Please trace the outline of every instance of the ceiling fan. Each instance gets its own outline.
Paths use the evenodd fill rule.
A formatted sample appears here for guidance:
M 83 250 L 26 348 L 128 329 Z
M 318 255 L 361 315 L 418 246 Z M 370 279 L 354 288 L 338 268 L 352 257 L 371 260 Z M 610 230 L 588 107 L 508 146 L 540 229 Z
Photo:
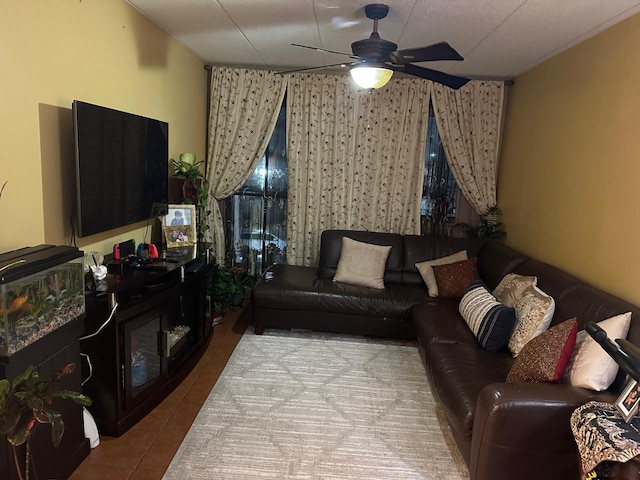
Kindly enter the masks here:
M 292 73 L 320 69 L 337 66 L 350 67 L 350 72 L 354 80 L 360 87 L 368 89 L 379 88 L 387 84 L 394 72 L 399 72 L 433 81 L 447 86 L 453 89 L 458 89 L 467 83 L 470 79 L 464 77 L 447 74 L 443 72 L 422 67 L 411 63 L 428 61 L 451 60 L 460 61 L 464 58 L 452 47 L 448 43 L 444 42 L 418 48 L 398 50 L 395 43 L 382 39 L 378 33 L 378 20 L 385 18 L 390 8 L 384 4 L 369 4 L 365 6 L 365 15 L 374 22 L 373 31 L 369 38 L 353 42 L 351 46 L 352 54 L 350 54 L 297 44 L 292 45 L 322 52 L 345 55 L 355 60 L 351 63 L 342 63 L 287 71 L 281 73 Z

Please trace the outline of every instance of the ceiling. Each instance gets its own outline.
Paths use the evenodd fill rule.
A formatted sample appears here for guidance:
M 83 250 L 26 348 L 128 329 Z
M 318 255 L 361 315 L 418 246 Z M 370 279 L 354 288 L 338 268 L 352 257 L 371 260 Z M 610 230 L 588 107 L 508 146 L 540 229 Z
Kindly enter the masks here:
M 385 0 L 390 9 L 388 16 L 379 21 L 378 31 L 383 39 L 397 43 L 399 49 L 421 47 L 447 40 L 464 58 L 463 62 L 424 62 L 419 65 L 453 74 L 479 78 L 507 79 L 512 78 L 554 55 L 639 12 L 640 0 Z M 190 49 L 208 64 L 262 68 L 279 71 L 295 68 L 304 68 L 349 61 L 346 56 L 293 47 L 291 42 L 350 54 L 350 43 L 369 37 L 374 23 L 365 17 L 364 10 L 367 0 L 125 0 L 131 5 Z

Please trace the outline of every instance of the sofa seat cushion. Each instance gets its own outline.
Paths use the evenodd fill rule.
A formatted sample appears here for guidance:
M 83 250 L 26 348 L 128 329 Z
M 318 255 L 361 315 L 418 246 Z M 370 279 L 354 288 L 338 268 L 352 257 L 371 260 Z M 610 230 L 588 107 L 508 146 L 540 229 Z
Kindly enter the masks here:
M 458 302 L 450 300 L 432 298 L 423 303 L 413 306 L 411 310 L 411 315 L 416 331 L 416 337 L 423 347 L 432 342 L 455 344 L 460 343 L 467 344 L 472 346 L 479 347 L 477 339 L 473 333 L 462 319 L 458 311 Z
M 477 344 L 461 343 L 448 343 L 432 342 L 426 347 L 425 358 L 430 382 L 434 393 L 440 401 L 458 443 L 470 446 L 471 441 L 476 402 L 480 392 L 488 383 L 504 382 L 514 361 L 509 352 L 505 350 L 497 353 L 484 351 Z
M 255 286 L 252 292 L 252 301 L 255 307 L 284 310 L 313 311 L 385 318 L 408 318 L 412 306 L 429 298 L 426 289 L 421 286 L 390 285 L 386 288 L 380 289 L 333 282 L 331 278 L 318 278 L 316 268 L 285 265 L 274 265 Z

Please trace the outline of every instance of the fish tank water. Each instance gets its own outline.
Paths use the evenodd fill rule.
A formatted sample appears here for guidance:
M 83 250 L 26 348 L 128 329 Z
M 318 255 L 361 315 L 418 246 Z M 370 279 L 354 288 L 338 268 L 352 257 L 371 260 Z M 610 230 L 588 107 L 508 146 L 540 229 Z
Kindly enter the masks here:
M 0 257 L 1 282 L 0 287 L 0 356 L 9 356 L 28 346 L 69 322 L 84 314 L 85 310 L 84 283 L 84 274 L 82 253 L 71 247 L 62 247 L 43 246 L 26 249 L 25 255 L 8 258 L 6 253 Z M 36 248 L 41 248 L 35 252 L 28 252 Z M 79 258 L 64 259 L 75 256 Z

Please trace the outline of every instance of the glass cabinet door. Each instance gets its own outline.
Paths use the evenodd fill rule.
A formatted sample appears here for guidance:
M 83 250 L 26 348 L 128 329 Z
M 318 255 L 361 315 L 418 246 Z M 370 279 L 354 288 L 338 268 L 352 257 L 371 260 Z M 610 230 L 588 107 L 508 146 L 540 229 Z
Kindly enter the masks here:
M 193 347 L 197 344 L 199 334 L 197 326 L 200 324 L 199 319 L 202 315 L 201 309 L 202 305 L 201 295 L 198 293 L 198 289 L 191 289 L 187 288 L 182 294 L 178 295 L 172 303 L 166 317 L 165 329 L 163 333 L 163 352 L 166 362 L 168 371 L 170 372 L 185 360 Z
M 124 382 L 124 389 L 127 400 L 133 400 L 144 391 L 150 388 L 162 374 L 161 350 L 159 341 L 162 323 L 162 312 L 155 311 L 126 323 L 124 330 L 124 358 L 123 362 Z

